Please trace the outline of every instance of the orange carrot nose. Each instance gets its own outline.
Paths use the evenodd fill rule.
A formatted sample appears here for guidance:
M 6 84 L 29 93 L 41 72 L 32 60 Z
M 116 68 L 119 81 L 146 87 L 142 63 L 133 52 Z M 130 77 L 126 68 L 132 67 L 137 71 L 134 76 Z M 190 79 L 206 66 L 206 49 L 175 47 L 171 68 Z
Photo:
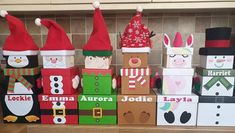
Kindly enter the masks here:
M 217 59 L 216 62 L 221 63 L 219 62 L 224 62 L 226 60 L 224 59 Z
M 131 62 L 134 64 L 138 63 L 139 59 L 138 61 L 138 58 L 133 58 L 132 57 Z
M 20 63 L 22 61 L 20 59 L 16 59 L 15 61 L 16 63 Z

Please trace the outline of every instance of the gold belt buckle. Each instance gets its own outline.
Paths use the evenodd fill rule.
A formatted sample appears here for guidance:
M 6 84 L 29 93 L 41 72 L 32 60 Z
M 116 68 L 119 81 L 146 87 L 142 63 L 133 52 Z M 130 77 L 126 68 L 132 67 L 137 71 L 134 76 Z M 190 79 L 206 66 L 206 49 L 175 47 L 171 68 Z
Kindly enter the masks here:
M 93 118 L 102 118 L 102 108 L 93 108 Z
M 58 116 L 62 117 L 60 116 L 65 117 L 66 116 L 65 112 L 65 108 L 55 109 L 54 107 L 53 111 L 53 115 L 54 117 Z

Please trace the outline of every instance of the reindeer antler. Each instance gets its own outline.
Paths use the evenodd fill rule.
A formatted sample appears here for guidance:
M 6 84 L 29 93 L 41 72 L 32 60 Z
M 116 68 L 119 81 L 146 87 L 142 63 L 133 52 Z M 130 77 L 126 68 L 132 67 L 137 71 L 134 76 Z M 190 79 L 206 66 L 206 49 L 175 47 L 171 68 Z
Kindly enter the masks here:
M 153 30 L 152 32 L 151 30 L 149 37 L 150 38 L 156 35 Z

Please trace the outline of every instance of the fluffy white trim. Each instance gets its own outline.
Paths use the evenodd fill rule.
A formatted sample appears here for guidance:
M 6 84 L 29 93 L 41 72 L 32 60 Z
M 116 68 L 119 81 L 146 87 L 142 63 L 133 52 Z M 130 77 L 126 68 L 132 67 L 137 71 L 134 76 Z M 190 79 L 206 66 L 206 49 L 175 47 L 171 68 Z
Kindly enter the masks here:
M 145 52 L 150 53 L 151 50 L 150 47 L 134 48 L 127 48 L 123 47 L 122 50 L 123 53 L 147 53 Z
M 5 10 L 1 10 L 0 12 L 0 16 L 4 17 L 9 13 Z
M 41 26 L 41 19 L 40 18 L 36 18 L 35 20 L 35 24 L 38 26 Z
M 94 1 L 93 4 L 93 6 L 95 9 L 100 7 L 100 2 L 98 1 Z
M 37 55 L 39 51 L 33 50 L 19 51 L 13 51 L 3 50 L 3 55 Z
M 45 55 L 75 55 L 75 50 L 41 50 L 40 53 L 42 56 Z
M 143 10 L 144 9 L 140 6 L 137 6 L 137 10 L 136 8 L 137 12 L 142 12 Z

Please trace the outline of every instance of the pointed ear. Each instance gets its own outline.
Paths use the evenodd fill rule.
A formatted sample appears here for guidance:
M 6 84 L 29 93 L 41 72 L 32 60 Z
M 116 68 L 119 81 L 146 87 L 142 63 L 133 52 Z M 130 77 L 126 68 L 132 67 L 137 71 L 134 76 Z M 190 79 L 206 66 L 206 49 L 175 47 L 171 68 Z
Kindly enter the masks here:
M 170 47 L 170 40 L 168 35 L 166 34 L 164 34 L 163 42 L 166 48 L 167 46 L 167 48 Z
M 186 43 L 186 47 L 192 47 L 193 43 L 193 35 L 191 34 L 187 39 Z

